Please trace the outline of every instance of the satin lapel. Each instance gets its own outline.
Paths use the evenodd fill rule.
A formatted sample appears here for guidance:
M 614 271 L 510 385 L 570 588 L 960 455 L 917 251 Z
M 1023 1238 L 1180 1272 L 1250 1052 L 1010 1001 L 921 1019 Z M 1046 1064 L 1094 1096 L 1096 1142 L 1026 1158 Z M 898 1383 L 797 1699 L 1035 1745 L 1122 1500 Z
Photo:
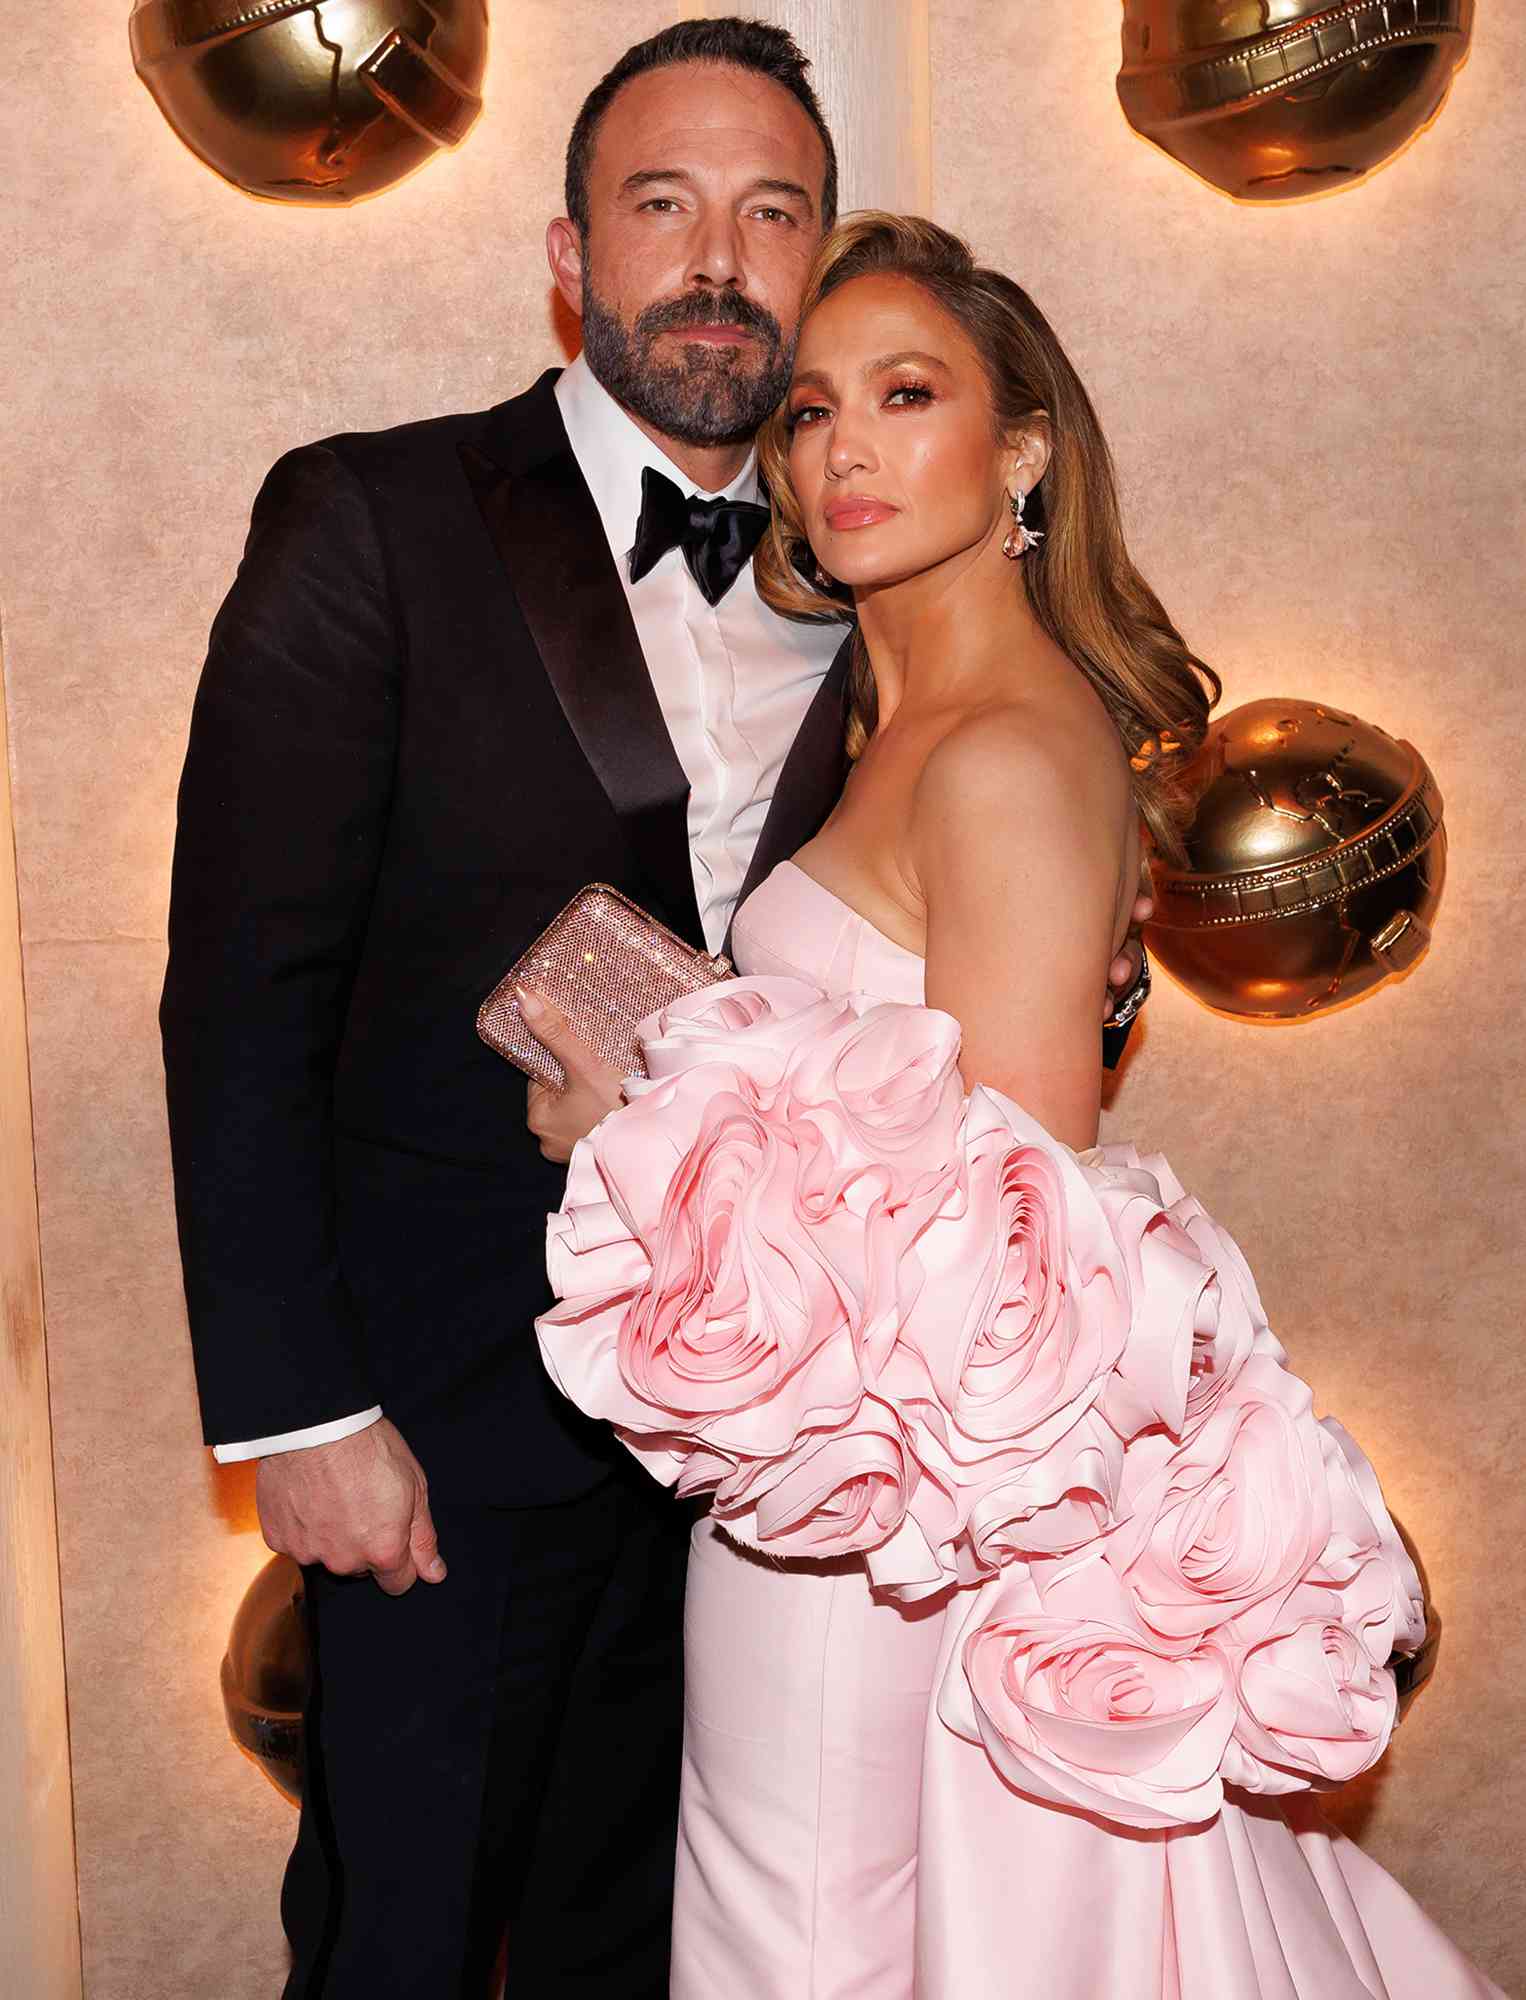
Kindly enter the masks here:
M 674 749 L 597 513 L 543 384 L 528 396 L 549 403 L 556 430 L 550 446 L 507 470 L 467 445 L 461 448 L 462 462 L 536 649 L 578 743 L 626 829 L 643 881 L 633 892 L 660 919 L 695 944 L 703 944 L 687 836 L 688 781 Z M 532 411 L 544 446 L 549 422 L 544 407 Z
M 849 768 L 844 745 L 851 634 L 837 652 L 804 718 L 784 765 L 738 899 L 738 905 L 777 866 L 815 835 L 840 796 Z

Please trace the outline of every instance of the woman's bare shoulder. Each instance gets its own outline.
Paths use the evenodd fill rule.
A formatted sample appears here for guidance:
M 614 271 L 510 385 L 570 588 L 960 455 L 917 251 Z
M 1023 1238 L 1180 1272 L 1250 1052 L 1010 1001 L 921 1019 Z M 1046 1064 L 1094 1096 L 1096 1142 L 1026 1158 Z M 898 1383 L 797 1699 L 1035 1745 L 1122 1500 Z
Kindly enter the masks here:
M 1031 831 L 1047 820 L 1059 830 L 1082 822 L 1095 828 L 1100 820 L 1124 833 L 1132 817 L 1130 772 L 1117 731 L 1100 703 L 1085 690 L 1088 699 L 1056 705 L 1021 699 L 986 706 L 966 716 L 944 734 L 929 753 L 913 794 L 912 811 L 916 819 L 996 822 L 1007 827 L 1021 821 Z

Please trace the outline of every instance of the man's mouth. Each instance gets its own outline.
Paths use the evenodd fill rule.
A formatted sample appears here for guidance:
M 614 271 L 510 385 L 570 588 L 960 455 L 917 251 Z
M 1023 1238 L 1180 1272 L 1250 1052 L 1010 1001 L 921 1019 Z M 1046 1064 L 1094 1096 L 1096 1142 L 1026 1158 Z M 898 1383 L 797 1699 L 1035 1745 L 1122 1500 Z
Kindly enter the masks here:
M 692 322 L 666 329 L 672 336 L 687 343 L 696 342 L 724 346 L 752 345 L 756 338 L 750 331 L 733 323 L 714 323 Z

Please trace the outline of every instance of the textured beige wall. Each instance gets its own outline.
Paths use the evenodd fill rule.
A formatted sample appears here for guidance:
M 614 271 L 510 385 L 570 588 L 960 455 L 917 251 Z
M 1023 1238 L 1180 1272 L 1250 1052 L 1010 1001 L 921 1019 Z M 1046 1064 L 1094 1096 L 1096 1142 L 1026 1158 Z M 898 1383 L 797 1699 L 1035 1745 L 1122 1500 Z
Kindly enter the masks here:
M 1425 1552 L 1447 1624 L 1437 1683 L 1419 1703 L 1378 1779 L 1352 1807 L 1366 1842 L 1507 1988 L 1526 1990 L 1520 1895 L 1526 1687 L 1520 1674 L 1526 1497 L 1514 1460 L 1526 1372 L 1520 1337 L 1526 986 L 1511 910 L 1523 855 L 1519 667 L 1526 616 L 1521 488 L 1526 415 L 1518 381 L 1526 270 L 1518 191 L 1526 131 L 1522 44 L 1512 8 L 1480 7 L 1474 51 L 1434 129 L 1368 184 L 1310 203 L 1263 208 L 1232 204 L 1130 133 L 1113 99 L 1121 10 L 1113 0 L 937 0 L 933 12 L 934 211 L 1034 292 L 1092 389 L 1121 464 L 1134 551 L 1191 642 L 1224 673 L 1227 707 L 1261 694 L 1324 697 L 1415 741 L 1432 764 L 1447 800 L 1452 869 L 1432 954 L 1409 982 L 1325 1021 L 1260 1029 L 1215 1017 L 1163 980 L 1107 1127 L 1158 1145 L 1246 1245 L 1293 1360 L 1372 1453 L 1394 1505 Z
M 200 1448 L 174 1244 L 156 1026 L 175 785 L 208 624 L 236 564 L 254 491 L 271 460 L 302 439 L 498 401 L 558 359 L 540 237 L 560 202 L 560 160 L 572 108 L 609 59 L 678 11 L 663 0 L 500 0 L 484 118 L 467 143 L 394 191 L 347 214 L 284 209 L 241 198 L 180 148 L 131 70 L 125 0 L 52 0 L 7 9 L 0 120 L 6 283 L 0 327 L 9 391 L 0 516 L 0 597 L 7 615 L 24 933 L 29 984 L 87 1992 L 92 2000 L 270 2000 L 285 1967 L 275 1897 L 295 1815 L 227 1741 L 216 1675 L 232 1611 L 262 1559 L 246 1474 L 215 1475 Z
M 1407 987 L 1329 1023 L 1265 1034 L 1216 1021 L 1166 990 L 1119 1103 L 1119 1122 L 1162 1142 L 1252 1247 L 1294 1353 L 1378 1456 L 1398 1506 L 1426 1547 L 1450 1619 L 1442 1683 L 1421 1705 L 1378 1792 L 1369 1838 L 1508 1984 L 1522 1969 L 1506 1918 L 1509 1772 L 1519 1728 L 1519 1492 L 1504 1428 L 1521 1389 L 1505 1267 L 1522 1191 L 1510 1131 L 1522 1063 L 1520 974 L 1504 946 L 1505 898 L 1523 847 L 1512 805 L 1506 650 L 1520 625 L 1519 409 L 1505 343 L 1522 307 L 1511 141 L 1520 149 L 1523 92 L 1490 19 L 1442 123 L 1420 149 L 1365 189 L 1297 211 L 1237 212 L 1129 137 L 1110 100 L 1116 49 L 1112 0 L 933 0 L 935 205 L 1034 285 L 1095 385 L 1127 475 L 1140 553 L 1197 643 L 1226 668 L 1232 701 L 1259 692 L 1319 693 L 1373 715 L 1422 744 L 1449 795 L 1455 866 L 1433 959 Z M 240 199 L 179 149 L 130 71 L 123 6 L 56 0 L 9 21 L 0 131 L 8 284 L 0 321 L 12 391 L 0 509 L 0 592 L 7 628 L 89 2000 L 236 2000 L 273 1994 L 283 1959 L 273 1901 L 292 1814 L 226 1743 L 215 1674 L 233 1606 L 262 1559 L 243 1475 L 214 1476 L 199 1450 L 171 1224 L 155 1030 L 173 790 L 207 624 L 236 561 L 251 496 L 268 461 L 301 438 L 496 400 L 557 356 L 539 247 L 571 107 L 607 58 L 681 9 L 657 0 L 500 0 L 484 122 L 461 151 L 353 214 L 288 211 Z
M 66 1699 L 25 1007 L 8 767 L 3 676 L 0 671 L 0 1993 L 36 2000 L 79 2000 L 81 1989 Z
M 776 23 L 792 33 L 813 61 L 813 80 L 840 155 L 839 209 L 869 206 L 922 211 L 931 203 L 930 0 L 727 0 L 727 12 Z M 720 0 L 688 0 L 684 14 L 700 16 L 720 11 Z

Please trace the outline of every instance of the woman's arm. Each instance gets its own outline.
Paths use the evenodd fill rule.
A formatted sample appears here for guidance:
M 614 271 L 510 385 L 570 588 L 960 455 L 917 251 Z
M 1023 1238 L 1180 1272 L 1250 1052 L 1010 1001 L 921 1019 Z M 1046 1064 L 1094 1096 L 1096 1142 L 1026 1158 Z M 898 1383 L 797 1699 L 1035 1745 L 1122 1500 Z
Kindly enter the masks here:
M 910 856 L 927 910 L 927 1004 L 954 1015 L 964 1032 L 961 1066 L 967 1087 L 983 1082 L 1010 1095 L 1061 1141 L 1080 1149 L 1096 1142 L 1101 1074 L 1096 1026 L 1096 1004 L 1126 920 L 1125 871 L 1137 868 L 1128 772 L 1120 748 L 1091 730 L 1045 734 L 1020 710 L 1008 710 L 963 722 L 936 747 L 918 784 L 909 830 Z

